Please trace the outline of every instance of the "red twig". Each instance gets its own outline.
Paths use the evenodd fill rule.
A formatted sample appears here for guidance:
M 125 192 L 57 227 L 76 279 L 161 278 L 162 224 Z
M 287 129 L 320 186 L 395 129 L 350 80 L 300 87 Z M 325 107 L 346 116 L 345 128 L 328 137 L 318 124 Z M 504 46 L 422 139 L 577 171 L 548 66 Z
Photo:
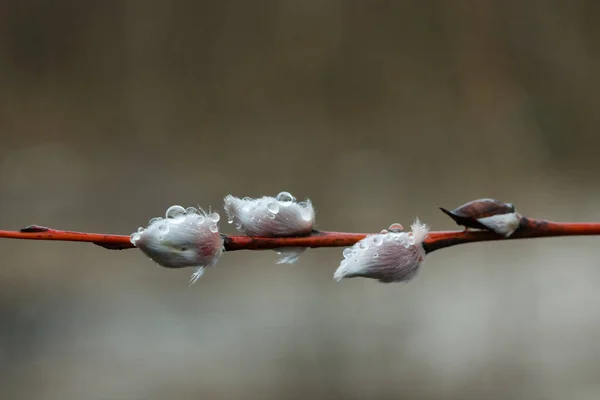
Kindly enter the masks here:
M 485 231 L 445 231 L 430 232 L 423 244 L 427 253 L 443 248 L 460 244 L 485 241 L 508 240 L 547 237 L 600 235 L 600 223 L 562 223 L 522 218 L 519 229 L 508 239 L 491 232 Z M 303 237 L 268 238 L 264 237 L 230 236 L 224 234 L 224 244 L 226 251 L 245 250 L 263 250 L 288 247 L 309 247 L 313 248 L 328 247 L 346 247 L 351 246 L 368 234 L 336 232 L 315 231 L 312 235 Z M 130 243 L 128 235 L 99 234 L 57 230 L 50 228 L 33 225 L 18 231 L 12 231 L 0 230 L 0 238 L 86 242 L 92 243 L 108 249 L 126 249 L 135 247 Z
M 56 241 L 87 242 L 92 243 L 108 249 L 126 249 L 135 247 L 130 241 L 129 236 L 125 235 L 100 234 L 58 230 L 42 226 L 32 225 L 17 231 L 0 230 L 0 238 L 24 239 L 31 240 L 51 240 Z

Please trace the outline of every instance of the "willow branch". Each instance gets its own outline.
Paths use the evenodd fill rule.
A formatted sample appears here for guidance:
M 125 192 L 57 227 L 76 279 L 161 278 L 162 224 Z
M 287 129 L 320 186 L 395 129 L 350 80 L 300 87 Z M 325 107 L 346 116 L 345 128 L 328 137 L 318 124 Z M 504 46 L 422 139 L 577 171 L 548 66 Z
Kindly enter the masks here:
M 518 230 L 508 238 L 501 236 L 489 231 L 433 231 L 429 233 L 423 244 L 427 253 L 444 248 L 462 244 L 486 241 L 496 241 L 550 237 L 600 235 L 600 223 L 564 223 L 522 218 Z M 357 233 L 314 231 L 311 235 L 299 237 L 267 237 L 235 236 L 223 235 L 225 251 L 248 250 L 265 250 L 290 247 L 308 247 L 312 248 L 333 247 L 349 247 L 369 235 L 365 233 Z M 90 233 L 59 230 L 41 226 L 31 225 L 18 231 L 0 230 L 0 238 L 81 242 L 92 243 L 105 248 L 118 250 L 134 248 L 128 235 L 121 235 Z

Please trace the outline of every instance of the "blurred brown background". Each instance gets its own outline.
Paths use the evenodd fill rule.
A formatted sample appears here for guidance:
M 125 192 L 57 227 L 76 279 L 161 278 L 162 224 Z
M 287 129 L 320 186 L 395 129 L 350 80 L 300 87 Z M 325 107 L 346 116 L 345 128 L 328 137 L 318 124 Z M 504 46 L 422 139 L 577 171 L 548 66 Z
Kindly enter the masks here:
M 395 221 L 408 225 L 417 215 L 437 230 L 455 227 L 436 207 L 454 207 L 480 196 L 515 202 L 524 215 L 559 220 L 600 220 L 599 124 L 600 2 L 596 1 L 239 1 L 0 1 L 0 7 L 0 227 L 13 230 L 34 223 L 60 228 L 128 234 L 173 204 L 211 206 L 220 211 L 223 195 L 257 196 L 285 191 L 314 200 L 320 229 L 376 232 Z M 186 286 L 191 271 L 160 269 L 136 250 L 115 252 L 84 244 L 0 240 L 0 399 L 600 399 L 600 249 L 594 237 L 466 245 L 431 254 L 418 278 L 408 285 L 385 285 L 358 279 L 335 283 L 331 277 L 341 258 L 341 249 L 310 250 L 293 266 L 274 265 L 274 252 L 239 252 L 228 254 L 193 287 Z

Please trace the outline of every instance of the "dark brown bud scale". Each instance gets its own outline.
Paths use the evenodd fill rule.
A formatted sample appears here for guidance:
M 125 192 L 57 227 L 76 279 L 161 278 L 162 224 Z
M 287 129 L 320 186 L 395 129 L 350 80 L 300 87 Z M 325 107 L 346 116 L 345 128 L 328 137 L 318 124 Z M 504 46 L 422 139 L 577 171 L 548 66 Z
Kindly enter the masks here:
M 511 203 L 506 203 L 493 199 L 479 199 L 467 203 L 451 211 L 440 207 L 441 211 L 442 211 L 455 221 L 458 225 L 462 225 L 469 228 L 480 229 L 488 229 L 488 227 L 482 224 L 477 220 L 490 217 L 497 215 L 507 214 L 515 212 L 515 206 Z

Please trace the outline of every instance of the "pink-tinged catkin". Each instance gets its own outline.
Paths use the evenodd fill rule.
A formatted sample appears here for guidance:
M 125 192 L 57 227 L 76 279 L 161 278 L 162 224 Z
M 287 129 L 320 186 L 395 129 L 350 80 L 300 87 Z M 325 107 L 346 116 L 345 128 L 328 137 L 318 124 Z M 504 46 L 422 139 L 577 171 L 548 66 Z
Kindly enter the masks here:
M 192 267 L 196 268 L 190 280 L 192 284 L 203 275 L 204 269 L 215 265 L 223 251 L 223 240 L 219 232 L 218 223 L 220 216 L 216 212 L 208 213 L 201 209 L 190 207 L 186 209 L 178 205 L 169 207 L 164 218 L 153 218 L 149 223 L 148 227 L 144 228 L 140 227 L 137 232 L 133 233 L 130 238 L 132 244 L 138 248 L 150 258 L 161 266 L 168 268 L 175 268 Z
M 275 197 L 266 196 L 254 199 L 249 197 L 241 198 L 229 195 L 224 198 L 224 208 L 228 217 L 228 222 L 234 225 L 237 230 L 249 236 L 272 237 L 281 237 L 302 236 L 311 234 L 315 223 L 315 212 L 310 200 L 298 202 L 289 192 L 281 192 Z M 305 247 L 276 249 L 281 256 L 277 263 L 294 263 L 306 249 Z
M 344 249 L 343 253 L 344 259 L 334 274 L 334 278 L 337 282 L 344 278 L 361 277 L 375 279 L 385 283 L 409 281 L 416 275 L 426 254 L 422 244 L 428 233 L 428 228 L 417 219 L 411 227 L 412 232 L 404 232 L 398 228 L 399 224 L 392 225 L 389 231 L 383 231 L 379 234 L 371 235 L 357 242 L 353 247 Z

